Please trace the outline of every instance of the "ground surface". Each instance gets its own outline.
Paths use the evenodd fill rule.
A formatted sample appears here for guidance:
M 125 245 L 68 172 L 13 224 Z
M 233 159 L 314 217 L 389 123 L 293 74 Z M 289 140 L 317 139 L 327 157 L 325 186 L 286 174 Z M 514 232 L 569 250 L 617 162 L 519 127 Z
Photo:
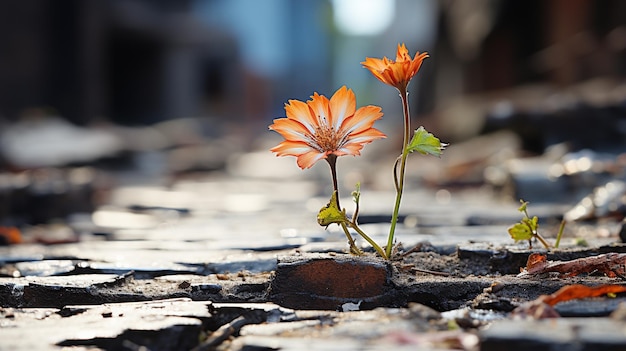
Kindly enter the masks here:
M 548 252 L 548 260 L 568 260 L 611 252 L 622 253 L 619 220 L 607 219 L 568 225 L 560 250 L 545 251 L 537 242 L 530 251 L 527 243 L 513 243 L 506 228 L 520 219 L 517 202 L 502 199 L 489 189 L 473 187 L 441 191 L 424 187 L 405 193 L 396 249 L 391 263 L 381 259 L 360 239 L 365 255 L 358 257 L 349 255 L 343 234 L 337 227 L 321 228 L 315 222 L 316 211 L 327 203 L 326 189 L 307 179 L 265 179 L 214 174 L 116 186 L 108 188 L 103 202 L 92 213 L 73 216 L 65 223 L 29 227 L 23 232 L 23 243 L 0 247 L 0 350 L 102 349 L 107 350 L 203 350 L 404 349 L 499 350 L 503 344 L 512 350 L 555 349 L 575 343 L 580 350 L 602 349 L 620 350 L 626 343 L 622 293 L 611 299 L 605 296 L 554 306 L 563 317 L 551 322 L 546 320 L 514 321 L 513 309 L 569 284 L 623 284 L 623 280 L 594 271 L 569 278 L 550 273 L 522 278 L 517 276 L 531 252 Z M 376 242 L 385 243 L 388 225 L 387 210 L 393 199 L 393 192 L 363 190 L 360 223 Z M 568 206 L 547 203 L 531 206 L 531 212 L 539 217 L 543 234 L 553 243 L 559 219 Z

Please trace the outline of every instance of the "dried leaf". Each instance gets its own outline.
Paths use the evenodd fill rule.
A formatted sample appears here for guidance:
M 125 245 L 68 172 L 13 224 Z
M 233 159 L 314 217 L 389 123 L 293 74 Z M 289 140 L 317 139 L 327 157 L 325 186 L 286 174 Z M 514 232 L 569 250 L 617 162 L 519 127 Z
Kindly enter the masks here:
M 535 253 L 531 253 L 528 258 L 526 268 L 525 268 L 527 273 L 532 274 L 536 272 L 538 272 L 544 269 L 547 264 L 547 257 L 545 254 Z
M 579 284 L 576 284 L 565 286 L 554 293 L 550 295 L 542 295 L 543 302 L 549 305 L 553 306 L 560 302 L 569 301 L 569 300 L 596 297 L 608 294 L 614 294 L 624 292 L 626 292 L 626 286 L 613 284 L 590 287 Z
M 614 253 L 610 253 L 576 259 L 569 261 L 547 261 L 545 255 L 534 253 L 529 256 L 527 265 L 517 277 L 522 277 L 544 273 L 555 272 L 559 273 L 564 277 L 570 277 L 585 273 L 599 272 L 605 274 L 609 277 L 624 276 L 626 273 L 625 269 L 626 261 L 626 254 Z
M 517 307 L 512 313 L 512 317 L 532 318 L 536 319 L 553 318 L 561 317 L 553 307 L 560 302 L 563 302 L 571 300 L 596 297 L 608 294 L 612 294 L 626 292 L 626 286 L 613 284 L 590 287 L 578 284 L 564 286 L 554 293 L 550 295 L 541 295 L 536 299 L 523 304 Z
M 18 244 L 22 242 L 22 238 L 21 231 L 16 227 L 8 227 L 0 226 L 0 241 L 4 241 L 7 244 Z

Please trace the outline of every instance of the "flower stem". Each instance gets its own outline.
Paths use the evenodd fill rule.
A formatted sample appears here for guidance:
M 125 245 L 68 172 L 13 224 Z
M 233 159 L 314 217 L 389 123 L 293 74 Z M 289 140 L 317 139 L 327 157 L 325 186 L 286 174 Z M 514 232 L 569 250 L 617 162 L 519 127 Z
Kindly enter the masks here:
M 354 221 L 350 222 L 348 222 L 351 227 L 369 243 L 376 251 L 379 255 L 385 259 L 389 259 L 389 255 L 372 239 L 364 232 L 362 231 Z M 341 224 L 345 225 L 345 222 Z
M 353 238 L 349 232 L 346 222 L 341 222 L 340 224 L 348 240 L 349 245 L 350 249 L 350 253 L 354 254 L 355 255 L 362 255 L 364 252 L 357 247 Z M 367 240 L 366 236 L 363 237 Z M 364 234 L 359 233 L 363 236 Z
M 386 257 L 390 257 L 394 241 L 395 230 L 398 219 L 400 206 L 403 190 L 405 174 L 406 162 L 408 155 L 408 145 L 410 141 L 410 118 L 408 100 L 408 91 L 404 88 L 400 90 L 400 97 L 402 101 L 404 120 L 404 135 L 400 163 L 399 178 L 397 171 L 397 161 L 394 170 L 394 178 L 396 182 L 396 197 L 393 214 L 391 220 L 391 224 L 386 249 Z
M 337 193 L 336 200 L 337 208 L 341 211 L 341 207 L 339 201 L 339 192 L 337 179 L 336 164 L 337 156 L 333 154 L 330 154 L 326 159 L 330 167 L 332 180 L 333 188 L 333 190 Z
M 337 156 L 331 153 L 326 159 L 330 167 L 333 186 L 333 189 L 336 194 L 336 201 L 337 209 L 341 212 L 341 205 L 340 207 L 338 184 L 337 179 L 336 164 Z M 357 247 L 353 238 L 344 222 L 342 222 L 341 226 L 347 238 L 351 253 L 358 255 L 362 254 L 362 251 Z

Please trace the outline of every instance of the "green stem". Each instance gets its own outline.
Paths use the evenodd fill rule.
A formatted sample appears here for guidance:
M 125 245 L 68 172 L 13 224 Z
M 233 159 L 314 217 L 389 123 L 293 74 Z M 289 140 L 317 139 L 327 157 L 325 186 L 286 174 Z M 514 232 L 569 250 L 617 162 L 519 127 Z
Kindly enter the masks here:
M 337 179 L 336 164 L 337 156 L 331 153 L 326 159 L 330 167 L 333 186 L 334 191 L 336 194 L 336 201 L 337 209 L 341 212 L 341 205 L 340 207 L 338 184 Z M 341 225 L 345 235 L 346 235 L 350 249 L 350 252 L 356 255 L 362 254 L 362 252 L 356 245 L 354 239 L 351 234 L 350 234 L 346 225 L 343 221 Z
M 554 246 L 555 248 L 559 248 L 560 242 L 566 223 L 565 219 L 563 219 L 560 224 L 560 225 Z
M 334 192 L 337 192 L 336 201 L 337 208 L 341 211 L 341 207 L 339 201 L 339 192 L 337 179 L 336 164 L 337 156 L 333 154 L 330 154 L 326 159 L 330 167 L 332 180 L 333 188 Z
M 349 222 L 350 226 L 369 243 L 376 251 L 379 255 L 385 259 L 388 259 L 390 256 L 372 239 L 364 232 L 361 230 L 355 222 Z M 341 223 L 344 224 L 345 226 L 345 223 Z
M 341 226 L 348 240 L 349 246 L 350 248 L 350 252 L 356 255 L 362 255 L 363 253 L 356 245 L 354 240 L 349 231 L 347 227 L 346 222 L 340 222 Z
M 406 162 L 408 155 L 408 145 L 410 141 L 410 118 L 408 100 L 408 92 L 405 87 L 404 89 L 400 90 L 400 97 L 402 101 L 404 120 L 404 134 L 400 164 L 400 173 L 398 178 L 397 174 L 397 170 L 394 166 L 394 176 L 397 182 L 396 191 L 396 196 L 393 214 L 391 220 L 391 224 L 386 249 L 386 257 L 390 257 L 394 241 L 395 229 L 398 221 L 399 211 L 403 190 L 406 164 Z
M 535 237 L 539 240 L 544 247 L 544 248 L 548 250 L 550 249 L 550 245 L 549 244 L 540 234 L 536 233 L 535 232 Z

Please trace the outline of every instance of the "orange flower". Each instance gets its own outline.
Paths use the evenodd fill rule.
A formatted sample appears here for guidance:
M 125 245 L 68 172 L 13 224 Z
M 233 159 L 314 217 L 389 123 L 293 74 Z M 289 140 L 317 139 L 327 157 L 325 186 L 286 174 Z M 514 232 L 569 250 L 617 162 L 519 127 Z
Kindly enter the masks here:
M 420 68 L 424 59 L 429 57 L 427 52 L 421 53 L 417 52 L 412 60 L 404 44 L 398 44 L 396 58 L 395 62 L 385 57 L 382 59 L 368 57 L 364 62 L 361 62 L 362 66 L 366 68 L 378 79 L 384 83 L 396 88 L 401 92 L 405 91 L 412 77 L 416 75 Z
M 286 140 L 270 150 L 280 156 L 296 156 L 298 166 L 303 169 L 312 167 L 314 163 L 321 159 L 325 159 L 332 154 L 337 156 L 348 155 L 358 156 L 364 145 L 374 140 L 386 137 L 382 132 L 372 127 L 375 121 L 381 118 L 383 114 L 380 107 L 370 105 L 356 109 L 356 99 L 352 90 L 343 86 L 334 93 L 330 100 L 324 96 L 316 93 L 306 103 L 298 100 L 289 100 L 289 104 L 285 104 L 286 118 L 275 119 L 269 129 L 277 132 L 283 136 Z

